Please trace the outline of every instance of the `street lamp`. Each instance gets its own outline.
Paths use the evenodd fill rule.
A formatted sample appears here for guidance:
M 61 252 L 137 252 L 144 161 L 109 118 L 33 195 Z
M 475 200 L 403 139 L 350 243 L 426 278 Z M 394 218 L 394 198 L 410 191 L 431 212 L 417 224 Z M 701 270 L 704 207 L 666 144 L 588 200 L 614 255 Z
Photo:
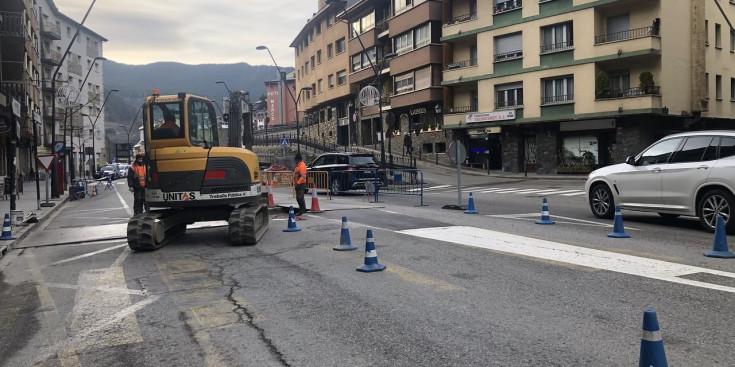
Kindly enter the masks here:
M 216 84 L 223 84 L 226 89 L 228 92 L 228 94 L 231 94 L 232 93 L 225 82 L 223 81 L 216 81 Z
M 56 80 L 61 67 L 64 63 L 64 61 L 80 32 L 81 28 L 84 24 L 96 1 L 97 0 L 93 0 L 86 12 L 67 48 L 62 56 L 56 69 L 52 75 L 51 81 L 52 97 L 52 112 L 51 110 L 52 127 L 51 131 L 52 137 L 52 142 L 56 142 Z M 56 159 L 51 168 L 52 198 L 60 198 L 56 165 Z
M 296 105 L 299 104 L 284 79 L 283 75 L 280 68 L 276 62 L 271 52 L 268 47 L 261 45 L 256 47 L 256 50 L 266 50 L 270 56 L 272 60 L 278 71 L 279 77 L 279 81 L 281 81 L 284 87 L 288 90 L 289 94 Z M 300 152 L 300 145 L 299 126 L 299 122 L 298 107 L 296 106 L 296 114 L 297 136 L 297 151 Z M 279 96 L 280 101 L 282 102 L 283 97 Z M 281 113 L 283 116 L 283 108 Z M 309 90 L 312 89 L 308 86 Z M 303 89 L 308 87 L 304 87 Z
M 93 159 L 93 170 L 97 169 L 96 153 L 95 144 L 95 127 L 100 115 L 104 111 L 104 107 L 108 99 L 113 92 L 120 92 L 116 89 L 109 90 L 97 115 L 94 121 L 92 121 L 90 116 L 86 115 L 90 121 L 92 128 L 92 137 Z
M 99 56 L 95 57 L 91 64 L 89 69 L 84 79 L 81 84 L 81 88 L 83 88 L 93 68 L 93 67 L 98 60 L 106 61 L 107 60 L 105 57 Z M 75 103 L 77 102 L 81 93 L 79 93 L 76 98 L 74 102 Z

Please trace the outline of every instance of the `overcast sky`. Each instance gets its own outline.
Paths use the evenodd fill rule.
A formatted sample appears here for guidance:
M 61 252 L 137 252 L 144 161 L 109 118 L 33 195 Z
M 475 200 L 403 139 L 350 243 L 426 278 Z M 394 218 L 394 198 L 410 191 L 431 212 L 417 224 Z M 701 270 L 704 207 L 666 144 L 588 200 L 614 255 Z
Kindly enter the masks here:
M 268 46 L 280 67 L 294 66 L 294 51 L 289 46 L 299 31 L 316 10 L 318 0 L 98 0 L 84 25 L 109 40 L 104 45 L 104 57 L 114 61 L 127 64 L 146 64 L 159 61 L 173 61 L 189 64 L 246 62 L 252 65 L 273 65 L 267 52 L 254 50 L 259 45 Z M 80 23 L 92 0 L 55 0 L 56 5 L 62 13 Z

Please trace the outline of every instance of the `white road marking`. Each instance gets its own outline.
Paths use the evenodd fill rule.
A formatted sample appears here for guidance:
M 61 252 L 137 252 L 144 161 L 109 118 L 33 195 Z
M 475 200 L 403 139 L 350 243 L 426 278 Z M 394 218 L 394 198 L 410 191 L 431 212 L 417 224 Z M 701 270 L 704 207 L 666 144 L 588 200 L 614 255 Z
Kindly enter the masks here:
M 530 192 L 522 193 L 523 194 L 544 194 L 550 192 L 558 191 L 558 189 L 547 189 L 543 190 L 539 190 L 534 192 Z
M 48 282 L 44 284 L 50 288 L 71 289 L 78 290 L 84 288 L 90 289 L 102 292 L 118 293 L 123 294 L 143 296 L 147 295 L 146 291 L 124 288 L 115 288 L 107 286 L 87 287 L 82 286 L 78 285 L 58 283 L 50 283 Z
M 587 225 L 591 226 L 612 228 L 614 224 L 609 224 L 597 222 L 562 216 L 555 215 L 551 214 L 550 216 L 552 220 L 561 218 L 569 221 L 557 221 L 557 223 L 563 223 L 579 225 Z M 484 215 L 487 217 L 491 217 L 507 219 L 518 219 L 534 221 L 540 217 L 540 213 L 528 213 L 526 214 L 515 214 L 493 215 Z M 624 226 L 626 230 L 640 231 L 643 229 L 639 229 L 632 227 Z M 530 218 L 532 219 L 525 219 Z
M 547 192 L 546 195 L 557 195 L 561 194 L 574 192 L 578 192 L 580 190 L 558 190 L 560 191 Z
M 438 185 L 440 186 L 424 187 L 424 189 L 422 190 L 427 191 L 436 190 L 448 187 L 451 185 Z
M 395 214 L 402 214 L 394 211 L 392 211 L 381 209 L 377 209 L 377 210 L 388 213 Z
M 134 214 L 132 210 L 125 201 L 122 197 L 119 191 L 119 190 L 114 189 L 116 190 L 114 190 L 123 206 L 127 212 L 130 217 L 132 217 Z
M 111 266 L 112 267 L 117 267 L 121 266 L 131 252 L 131 249 L 128 247 L 123 250 L 123 251 Z
M 582 191 L 581 192 L 565 194 L 560 195 L 562 196 L 578 196 L 585 195 L 585 193 L 586 192 Z
M 683 276 L 698 273 L 706 273 L 735 279 L 735 273 L 721 271 L 675 263 L 624 254 L 610 252 L 565 244 L 467 226 L 425 228 L 402 231 L 398 233 L 468 246 L 483 248 L 495 251 L 560 262 L 597 269 L 626 274 L 726 292 L 735 293 L 735 288 L 703 282 L 681 278 Z
M 50 264 L 47 266 L 54 266 L 78 260 L 97 255 L 101 253 L 108 252 L 128 245 L 126 244 L 119 245 L 95 251 L 85 254 L 62 260 L 57 261 Z
M 489 188 L 485 189 L 476 191 L 479 193 L 487 193 L 500 191 L 509 190 L 515 190 L 518 188 Z

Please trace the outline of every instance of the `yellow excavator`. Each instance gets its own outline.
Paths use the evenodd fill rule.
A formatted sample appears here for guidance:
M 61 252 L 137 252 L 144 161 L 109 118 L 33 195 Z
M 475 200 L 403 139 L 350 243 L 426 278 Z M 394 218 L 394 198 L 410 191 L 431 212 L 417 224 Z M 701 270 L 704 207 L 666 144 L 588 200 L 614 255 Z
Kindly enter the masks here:
M 133 250 L 155 250 L 184 234 L 187 225 L 202 221 L 228 220 L 229 242 L 238 245 L 255 245 L 268 229 L 268 214 L 267 199 L 261 194 L 259 161 L 255 153 L 242 147 L 242 139 L 228 147 L 219 145 L 216 114 L 213 103 L 209 99 L 185 93 L 165 96 L 154 90 L 152 95 L 147 97 L 143 106 L 146 162 L 147 166 L 145 201 L 146 211 L 129 219 L 127 230 L 128 245 Z

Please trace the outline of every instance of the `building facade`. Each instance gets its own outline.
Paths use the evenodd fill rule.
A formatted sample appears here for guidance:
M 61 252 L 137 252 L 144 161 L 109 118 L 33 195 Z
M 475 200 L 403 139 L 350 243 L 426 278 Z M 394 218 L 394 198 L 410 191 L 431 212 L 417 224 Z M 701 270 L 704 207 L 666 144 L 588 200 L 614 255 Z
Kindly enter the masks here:
M 13 101 L 20 104 L 20 116 L 17 126 L 20 130 L 13 137 L 11 131 L 17 129 L 9 124 L 2 124 L 0 135 L 0 175 L 4 176 L 8 174 L 9 160 L 9 149 L 15 149 L 17 173 L 28 176 L 34 166 L 33 150 L 38 142 L 34 134 L 34 128 L 41 132 L 42 110 L 40 66 L 40 53 L 39 49 L 40 29 L 37 15 L 31 0 L 8 0 L 0 3 L 0 95 L 0 108 L 11 111 Z
M 287 125 L 296 125 L 296 106 L 295 102 L 296 94 L 296 87 L 295 72 L 288 74 L 282 73 L 279 79 L 265 82 L 266 92 L 266 102 L 268 122 L 268 127 Z M 302 120 L 303 112 L 300 112 L 300 120 Z M 265 125 L 265 117 L 263 123 Z
M 735 6 L 732 2 L 712 0 L 508 0 L 444 0 L 443 5 L 444 79 L 445 92 L 444 127 L 463 139 L 470 150 L 471 163 L 489 162 L 491 168 L 512 172 L 535 171 L 543 174 L 588 172 L 597 167 L 625 161 L 626 156 L 636 154 L 660 137 L 679 131 L 710 128 L 734 128 L 735 121 Z
M 52 0 L 35 0 L 35 9 L 41 29 L 40 51 L 41 57 L 41 77 L 43 81 L 44 130 L 43 141 L 46 153 L 52 151 L 52 141 L 65 141 L 67 164 L 80 161 L 85 162 L 83 172 L 78 164 L 73 165 L 78 174 L 93 172 L 104 163 L 102 154 L 105 150 L 105 119 L 103 105 L 106 94 L 104 90 L 103 45 L 106 39 L 60 12 Z M 51 82 L 55 75 L 56 82 L 54 90 Z M 56 117 L 56 124 L 52 124 L 52 116 Z M 52 126 L 56 126 L 56 131 L 52 135 Z M 68 54 L 63 55 L 71 43 Z M 55 104 L 56 111 L 51 111 Z

